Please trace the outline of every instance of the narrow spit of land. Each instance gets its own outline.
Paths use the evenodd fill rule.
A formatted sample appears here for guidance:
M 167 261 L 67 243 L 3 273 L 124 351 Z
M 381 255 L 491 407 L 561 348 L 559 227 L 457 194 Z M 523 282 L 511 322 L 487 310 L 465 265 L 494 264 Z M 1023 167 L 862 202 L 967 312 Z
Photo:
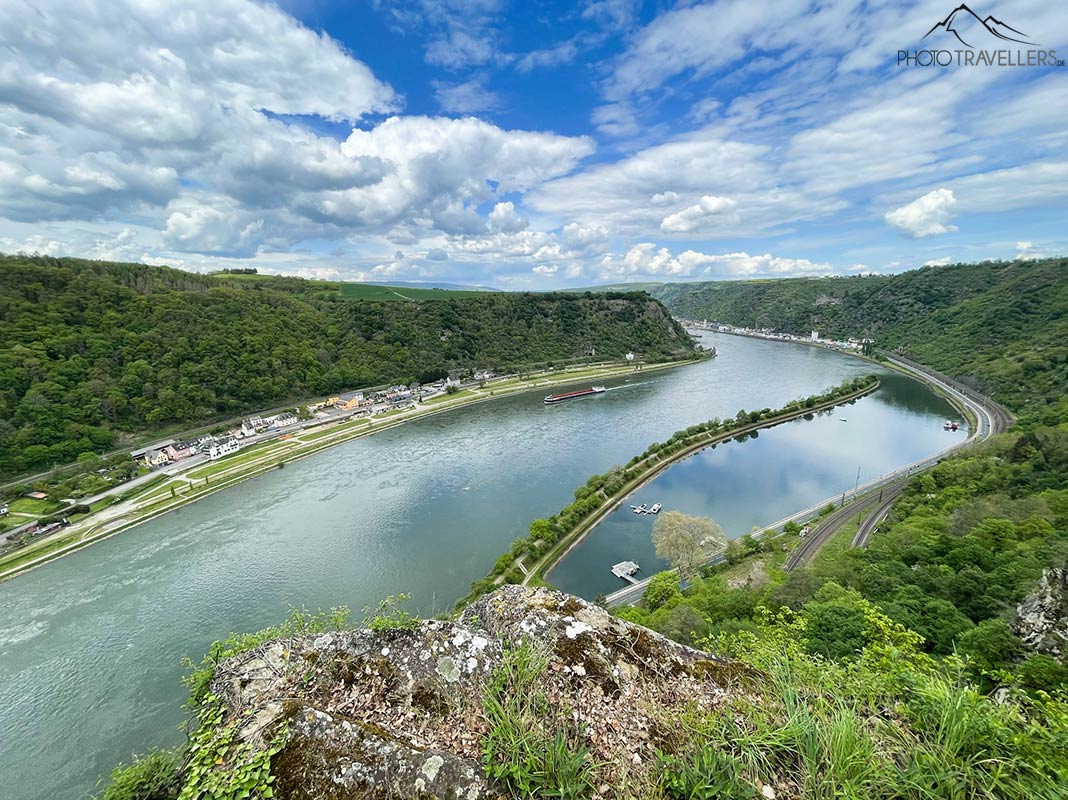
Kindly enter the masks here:
M 522 585 L 538 585 L 544 583 L 546 575 L 579 543 L 628 496 L 646 484 L 673 464 L 695 452 L 726 440 L 742 436 L 857 399 L 876 390 L 880 382 L 872 375 L 871 382 L 859 388 L 838 395 L 810 406 L 800 405 L 794 410 L 779 410 L 754 422 L 720 431 L 696 434 L 681 448 L 669 456 L 652 458 L 637 464 L 640 472 L 618 489 L 605 497 L 599 506 L 557 540 L 550 549 L 528 568 L 525 563 L 518 564 L 524 575 Z M 463 604 L 473 598 L 469 596 L 459 602 Z M 498 574 L 496 584 L 502 580 Z
M 13 577 L 248 479 L 351 440 L 392 428 L 417 419 L 504 397 L 587 381 L 596 381 L 694 364 L 702 358 L 654 364 L 614 364 L 568 371 L 534 373 L 523 378 L 513 377 L 481 387 L 466 388 L 452 395 L 439 396 L 411 408 L 386 411 L 374 416 L 326 423 L 320 428 L 307 428 L 287 437 L 259 443 L 220 460 L 199 465 L 187 471 L 161 475 L 163 479 L 144 484 L 119 502 L 108 505 L 106 499 L 89 515 L 62 529 L 0 559 L 0 581 Z M 120 486 L 113 494 L 126 494 Z
M 851 547 L 863 547 L 878 524 L 889 512 L 896 498 L 915 476 L 935 466 L 949 453 L 978 443 L 1006 430 L 1013 422 L 1012 416 L 996 402 L 938 372 L 905 358 L 885 354 L 883 364 L 924 382 L 949 400 L 971 424 L 970 436 L 964 442 L 951 446 L 924 459 L 842 495 L 842 507 L 813 526 L 809 534 L 791 554 L 783 567 L 788 571 L 808 564 L 826 542 L 830 541 L 838 530 L 858 515 L 869 513 L 852 540 Z M 763 528 L 755 535 L 758 539 L 767 531 L 781 533 L 786 523 L 810 520 L 829 504 L 834 504 L 837 498 L 828 498 L 813 506 Z M 611 607 L 635 603 L 640 600 L 650 579 L 644 579 L 613 593 L 606 598 L 606 606 Z M 712 553 L 705 563 L 716 564 L 725 560 L 724 552 Z M 583 535 L 587 535 L 606 514 L 599 514 Z

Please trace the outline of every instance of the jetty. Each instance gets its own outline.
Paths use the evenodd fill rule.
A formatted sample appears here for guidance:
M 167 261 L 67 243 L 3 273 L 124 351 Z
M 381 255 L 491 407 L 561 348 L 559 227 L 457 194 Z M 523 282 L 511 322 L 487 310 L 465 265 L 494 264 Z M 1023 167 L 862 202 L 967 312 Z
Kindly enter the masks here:
M 628 581 L 633 584 L 637 584 L 639 582 L 632 576 L 639 570 L 639 566 L 636 562 L 630 561 L 624 561 L 616 564 L 611 568 L 613 575 Z

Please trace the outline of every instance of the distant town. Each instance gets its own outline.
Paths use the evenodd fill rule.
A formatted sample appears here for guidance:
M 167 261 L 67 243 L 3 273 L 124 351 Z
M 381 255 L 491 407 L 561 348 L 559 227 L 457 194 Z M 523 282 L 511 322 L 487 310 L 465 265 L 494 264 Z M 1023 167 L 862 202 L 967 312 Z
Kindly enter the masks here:
M 776 331 L 770 328 L 749 328 L 705 320 L 698 321 L 688 320 L 680 320 L 685 326 L 701 330 L 773 340 L 794 342 L 818 345 L 835 350 L 861 352 L 867 355 L 874 344 L 874 339 L 850 337 L 844 340 L 821 337 L 818 330 L 812 330 L 808 336 L 804 336 Z
M 365 390 L 339 394 L 307 405 L 271 415 L 255 414 L 243 419 L 240 425 L 221 433 L 204 435 L 193 439 L 179 440 L 168 439 L 131 452 L 131 457 L 146 468 L 153 469 L 195 457 L 200 461 L 215 461 L 236 452 L 246 445 L 282 435 L 286 432 L 331 422 L 375 415 L 387 411 L 403 409 L 432 398 L 460 390 L 462 384 L 460 378 L 448 377 L 430 384 L 394 385 L 382 390 Z M 481 384 L 496 377 L 492 370 L 474 372 L 468 384 Z

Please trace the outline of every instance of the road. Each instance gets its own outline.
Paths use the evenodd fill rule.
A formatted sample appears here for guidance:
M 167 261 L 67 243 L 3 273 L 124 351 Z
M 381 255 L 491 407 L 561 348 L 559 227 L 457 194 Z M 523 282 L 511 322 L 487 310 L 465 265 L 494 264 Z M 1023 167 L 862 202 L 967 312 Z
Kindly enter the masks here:
M 966 440 L 942 451 L 910 467 L 905 477 L 896 479 L 884 484 L 878 494 L 869 494 L 839 509 L 820 522 L 789 558 L 784 568 L 787 572 L 807 564 L 822 545 L 834 535 L 855 513 L 859 515 L 875 508 L 860 525 L 852 543 L 852 547 L 864 547 L 879 524 L 888 514 L 895 501 L 911 480 L 911 476 L 936 464 L 950 452 L 975 444 L 1007 429 L 1012 423 L 1012 416 L 997 403 L 960 383 L 901 356 L 886 354 L 887 360 L 900 368 L 923 375 L 925 380 L 948 394 L 971 411 L 978 423 Z
M 812 518 L 828 505 L 842 505 L 816 526 L 791 556 L 784 568 L 788 571 L 806 564 L 832 535 L 854 515 L 875 507 L 875 512 L 861 525 L 852 546 L 863 547 L 878 524 L 888 513 L 894 501 L 905 488 L 914 475 L 932 467 L 952 452 L 973 445 L 1007 429 L 1013 422 L 1012 415 L 991 399 L 956 381 L 906 358 L 894 354 L 884 353 L 886 360 L 900 369 L 915 374 L 922 380 L 947 394 L 955 403 L 968 409 L 978 422 L 966 439 L 887 475 L 881 476 L 852 490 L 832 497 L 763 528 L 780 533 L 787 522 L 801 522 Z M 608 595 L 605 602 L 607 608 L 639 602 L 650 579 L 646 579 Z M 716 552 L 703 564 L 712 565 L 724 562 L 724 553 Z

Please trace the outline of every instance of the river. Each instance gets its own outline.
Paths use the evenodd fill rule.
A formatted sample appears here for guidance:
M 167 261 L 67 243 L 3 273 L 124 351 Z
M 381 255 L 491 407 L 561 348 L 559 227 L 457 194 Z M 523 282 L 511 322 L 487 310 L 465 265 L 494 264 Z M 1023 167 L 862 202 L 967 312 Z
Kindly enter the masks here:
M 94 794 L 97 779 L 134 752 L 181 742 L 182 656 L 200 656 L 213 639 L 279 622 L 291 607 L 324 608 L 345 604 L 356 612 L 389 594 L 411 593 L 416 611 L 426 614 L 446 611 L 534 519 L 558 511 L 587 476 L 625 462 L 652 441 L 712 416 L 732 416 L 741 408 L 775 407 L 870 371 L 872 364 L 824 349 L 706 333 L 703 340 L 720 351 L 716 360 L 609 382 L 606 394 L 548 407 L 533 393 L 459 409 L 350 442 L 224 491 L 0 585 L 0 785 L 3 796 L 27 800 L 82 800 Z M 949 404 L 912 380 L 889 373 L 881 390 L 839 413 L 781 426 L 747 442 L 723 444 L 673 467 L 648 488 L 666 508 L 712 514 L 735 536 L 852 485 L 861 464 L 861 479 L 944 447 L 940 420 L 952 414 Z M 557 571 L 561 585 L 588 597 L 620 585 L 607 571 L 612 562 L 631 557 L 651 566 L 647 521 L 621 517 L 604 524 Z

